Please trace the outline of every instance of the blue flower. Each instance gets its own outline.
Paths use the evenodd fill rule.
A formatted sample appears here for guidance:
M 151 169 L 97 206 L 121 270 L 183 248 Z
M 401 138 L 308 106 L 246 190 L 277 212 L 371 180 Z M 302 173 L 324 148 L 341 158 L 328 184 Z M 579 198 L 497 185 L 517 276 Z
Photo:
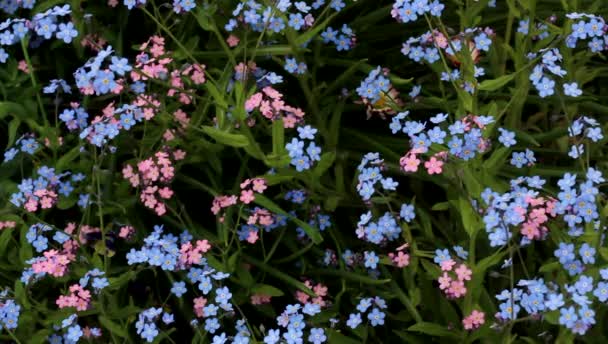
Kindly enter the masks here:
M 569 84 L 565 82 L 563 86 L 564 90 L 564 94 L 568 96 L 574 97 L 578 97 L 582 94 L 582 90 L 578 89 L 578 84 L 575 82 L 573 82 Z
M 579 249 L 579 253 L 584 264 L 594 264 L 595 262 L 595 258 L 596 250 L 587 243 L 583 243 Z
M 323 329 L 321 328 L 313 328 L 310 330 L 310 334 L 308 338 L 308 341 L 314 344 L 320 344 L 326 341 L 327 338 Z
M 571 306 L 567 308 L 562 308 L 560 309 L 560 313 L 559 324 L 566 326 L 567 328 L 571 328 L 578 319 L 575 309 L 573 306 Z
M 360 313 L 351 313 L 349 316 L 349 318 L 346 323 L 346 325 L 352 329 L 354 329 L 358 327 L 362 322 L 361 315 Z
M 372 326 L 375 327 L 379 325 L 383 325 L 384 323 L 385 313 L 381 312 L 378 308 L 373 308 L 371 312 L 367 316 Z
M 187 292 L 186 286 L 185 282 L 181 281 L 177 282 L 174 282 L 171 289 L 171 293 L 172 293 L 178 297 L 180 297 Z
M 379 257 L 372 251 L 365 251 L 364 254 L 364 266 L 371 269 L 376 269 L 379 261 Z
M 73 39 L 74 38 L 78 36 L 78 31 L 74 28 L 74 24 L 71 22 L 66 23 L 68 24 L 60 23 L 59 25 L 59 29 L 56 34 L 57 39 L 61 39 L 66 43 L 70 43 Z

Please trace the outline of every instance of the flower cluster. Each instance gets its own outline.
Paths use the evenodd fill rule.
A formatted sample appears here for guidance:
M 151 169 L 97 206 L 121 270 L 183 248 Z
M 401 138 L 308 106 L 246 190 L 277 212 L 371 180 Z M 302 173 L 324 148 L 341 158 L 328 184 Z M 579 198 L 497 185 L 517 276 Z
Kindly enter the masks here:
M 294 128 L 296 124 L 301 121 L 305 114 L 301 109 L 287 105 L 282 98 L 282 94 L 270 86 L 268 86 L 263 88 L 261 92 L 257 92 L 247 99 L 245 103 L 245 110 L 250 113 L 257 109 L 265 118 L 272 120 L 283 120 L 283 124 L 285 128 Z
M 356 38 L 354 32 L 348 25 L 344 24 L 340 30 L 335 30 L 330 26 L 325 29 L 321 34 L 324 43 L 331 43 L 335 44 L 337 51 L 347 51 L 353 48 L 356 42 Z
M 356 329 L 363 321 L 362 317 L 364 317 L 367 311 L 367 319 L 373 328 L 384 324 L 386 315 L 382 310 L 387 308 L 386 302 L 383 298 L 377 297 L 371 298 L 362 298 L 359 302 L 356 308 L 358 312 L 349 314 L 349 318 L 346 323 L 347 326 L 352 329 Z
M 606 45 L 604 38 L 607 29 L 605 21 L 602 17 L 590 14 L 582 13 L 570 13 L 565 16 L 573 21 L 570 28 L 572 32 L 566 37 L 566 45 L 570 48 L 575 48 L 579 40 L 583 41 L 587 41 L 587 45 L 590 51 L 594 53 L 600 52 L 604 50 Z
M 13 299 L 7 299 L 7 292 L 5 289 L 0 295 L 3 299 L 0 305 L 0 322 L 3 327 L 10 330 L 17 328 L 18 323 L 21 310 L 21 306 L 16 303 Z
M 396 0 L 393 4 L 391 12 L 391 16 L 397 20 L 397 21 L 406 23 L 416 21 L 419 17 L 423 17 L 427 14 L 437 17 L 441 16 L 445 6 L 438 0 L 428 1 L 430 0 Z
M 588 139 L 595 143 L 603 139 L 604 137 L 598 121 L 593 118 L 586 116 L 582 116 L 572 122 L 568 129 L 568 134 L 573 142 L 568 153 L 569 156 L 574 159 L 578 159 L 585 152 L 583 143 L 585 139 Z
M 440 266 L 443 273 L 438 279 L 439 287 L 449 299 L 456 299 L 464 296 L 467 292 L 467 288 L 465 285 L 465 281 L 470 281 L 472 277 L 472 270 L 464 263 L 457 263 L 457 261 L 452 258 L 447 249 L 442 250 L 438 249 L 435 253 L 434 262 Z
M 291 142 L 287 143 L 285 147 L 291 159 L 290 164 L 295 167 L 298 172 L 310 169 L 315 161 L 321 161 L 321 148 L 315 144 L 314 140 L 317 130 L 309 125 L 303 126 L 297 127 L 298 137 L 292 138 Z M 306 140 L 310 141 L 305 149 Z
M 170 199 L 173 195 L 173 190 L 169 187 L 175 175 L 174 161 L 180 160 L 184 158 L 185 153 L 179 150 L 172 152 L 158 151 L 152 157 L 138 162 L 135 169 L 132 165 L 126 165 L 122 171 L 123 178 L 128 180 L 133 187 L 141 187 L 140 201 L 147 207 L 154 210 L 160 216 L 166 213 L 166 201 Z
M 65 43 L 71 43 L 74 38 L 78 36 L 78 32 L 72 22 L 61 22 L 61 18 L 65 17 L 71 14 L 70 4 L 61 6 L 55 6 L 44 11 L 36 14 L 29 20 L 20 18 L 8 19 L 0 24 L 0 46 L 9 46 L 17 44 L 29 34 L 41 41 L 50 39 L 54 36 Z M 6 1 L 14 6 L 1 6 L 4 11 L 10 14 L 14 13 L 19 7 L 31 9 L 34 3 L 33 1 Z M 5 63 L 9 56 L 5 49 L 0 47 L 0 63 Z
M 127 255 L 127 261 L 129 265 L 146 263 L 152 266 L 157 266 L 166 271 L 183 270 L 193 265 L 206 264 L 202 254 L 206 253 L 211 247 L 207 240 L 198 240 L 194 246 L 190 241 L 192 237 L 186 230 L 181 234 L 179 238 L 171 234 L 163 234 L 163 226 L 155 226 L 153 233 L 144 239 L 145 245 L 139 250 L 131 249 Z M 181 247 L 177 245 L 180 240 Z
M 441 124 L 448 118 L 447 114 L 440 113 L 430 118 L 430 122 L 436 125 L 425 131 L 427 124 L 417 121 L 402 121 L 408 116 L 410 112 L 403 112 L 392 118 L 390 128 L 394 134 L 401 131 L 410 137 L 411 148 L 400 160 L 400 166 L 404 172 L 417 172 L 421 161 L 419 157 L 431 151 L 437 151 L 423 164 L 429 175 L 442 173 L 444 163 L 447 159 L 449 154 L 466 161 L 475 157 L 477 153 L 484 153 L 489 147 L 490 143 L 488 139 L 483 136 L 483 131 L 487 125 L 493 122 L 493 118 L 489 116 L 482 116 L 468 115 L 448 126 L 448 132 L 441 128 Z M 447 143 L 447 151 L 445 146 Z
M 392 85 L 388 77 L 388 69 L 383 69 L 379 66 L 369 73 L 356 90 L 357 94 L 361 97 L 361 102 L 366 106 L 368 117 L 373 113 L 388 114 L 394 114 L 395 112 L 394 107 L 402 106 L 402 101 L 399 97 L 399 93 Z
M 559 64 L 563 58 L 558 48 L 553 48 L 542 52 L 541 62 L 534 67 L 529 77 L 535 87 L 539 93 L 539 96 L 543 98 L 553 95 L 555 91 L 555 82 L 546 71 L 547 71 L 556 76 L 561 77 L 567 74 L 567 71 L 562 68 Z M 573 86 L 565 84 L 564 89 L 567 95 L 573 96 L 578 94 L 576 88 L 570 89 Z M 529 54 L 528 59 L 536 58 L 536 54 Z
M 397 181 L 390 177 L 384 177 L 381 172 L 385 169 L 384 164 L 384 160 L 380 158 L 380 154 L 370 152 L 365 155 L 357 168 L 359 172 L 358 179 L 357 190 L 359 194 L 364 201 L 369 201 L 372 196 L 376 193 L 376 184 L 380 182 L 382 190 L 387 191 L 395 191 L 398 185 Z
M 12 194 L 10 200 L 12 204 L 19 208 L 23 207 L 27 212 L 35 212 L 39 209 L 50 209 L 56 204 L 60 195 L 67 197 L 71 195 L 74 190 L 72 183 L 82 181 L 85 177 L 83 173 L 73 174 L 70 172 L 56 173 L 54 168 L 50 168 L 46 166 L 42 166 L 37 171 L 38 178 L 34 179 L 31 178 L 23 179 L 18 186 L 19 192 Z
M 162 322 L 165 324 L 170 324 L 174 321 L 174 317 L 171 313 L 163 312 L 163 308 L 156 308 L 152 307 L 143 311 L 144 312 L 139 313 L 137 322 L 135 324 L 137 334 L 139 335 L 149 343 L 153 342 L 159 332 L 156 322 L 158 318 L 161 318 L 162 313 Z
M 11 147 L 6 149 L 4 153 L 4 163 L 8 162 L 14 159 L 19 152 L 22 152 L 31 155 L 35 154 L 40 146 L 38 142 L 36 141 L 35 136 L 30 134 L 31 135 L 25 135 L 16 140 L 15 147 Z

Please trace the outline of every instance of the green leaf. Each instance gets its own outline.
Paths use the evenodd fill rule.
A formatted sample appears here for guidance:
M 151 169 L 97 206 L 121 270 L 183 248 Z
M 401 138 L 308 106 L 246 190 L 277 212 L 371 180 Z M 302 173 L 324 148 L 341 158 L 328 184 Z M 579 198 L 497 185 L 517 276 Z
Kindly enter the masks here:
M 99 320 L 101 324 L 113 334 L 118 336 L 122 338 L 127 338 L 128 334 L 122 326 L 117 323 L 112 321 L 103 315 L 98 317 Z
M 327 329 L 326 334 L 328 338 L 328 343 L 331 344 L 359 344 L 362 342 L 359 340 L 355 340 L 346 336 L 335 330 L 331 329 Z
M 81 154 L 79 146 L 76 146 L 66 153 L 61 156 L 56 165 L 56 169 L 60 171 L 64 170 L 67 167 Z
M 509 75 L 504 75 L 499 77 L 495 79 L 487 80 L 485 80 L 478 85 L 478 90 L 483 91 L 494 91 L 499 89 L 505 85 L 509 82 L 514 79 L 515 75 L 516 74 L 507 74 Z
M 258 284 L 252 288 L 251 292 L 255 294 L 259 294 L 264 295 L 275 297 L 283 296 L 284 294 L 281 290 L 275 287 L 269 285 L 263 284 Z
M 407 331 L 416 332 L 420 332 L 429 335 L 441 337 L 445 337 L 460 338 L 460 334 L 453 330 L 448 330 L 447 326 L 442 326 L 437 324 L 425 322 L 420 322 L 408 328 Z
M 219 143 L 235 147 L 245 147 L 249 145 L 249 141 L 247 137 L 243 135 L 239 134 L 234 134 L 223 131 L 214 127 L 208 126 L 202 126 L 201 130 L 214 139 Z
M 335 160 L 336 156 L 337 155 L 333 152 L 327 152 L 323 154 L 322 154 L 320 160 L 313 170 L 313 175 L 318 178 L 322 176 L 332 165 Z
M 280 119 L 273 121 L 272 126 L 272 134 L 273 154 L 277 156 L 281 155 L 286 151 L 285 147 L 284 126 L 283 121 Z
M 315 244 L 320 244 L 323 240 L 318 229 L 311 226 L 307 223 L 301 220 L 280 208 L 277 204 L 263 195 L 257 194 L 254 201 L 257 204 L 263 207 L 276 214 L 285 216 L 294 222 L 303 229 Z
M 474 238 L 480 228 L 477 215 L 473 209 L 469 201 L 464 198 L 459 198 L 459 210 L 462 220 L 463 226 L 465 230 L 469 235 L 469 237 Z

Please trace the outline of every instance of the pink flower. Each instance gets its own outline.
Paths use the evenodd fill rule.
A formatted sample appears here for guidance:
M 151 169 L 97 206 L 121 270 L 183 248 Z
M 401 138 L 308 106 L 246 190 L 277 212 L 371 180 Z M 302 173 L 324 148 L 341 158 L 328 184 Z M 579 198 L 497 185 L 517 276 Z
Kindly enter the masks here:
M 256 231 L 250 230 L 248 236 L 246 240 L 251 244 L 254 244 L 258 239 L 258 232 Z
M 230 47 L 234 47 L 238 45 L 240 40 L 239 39 L 238 37 L 232 34 L 226 39 L 226 41 L 229 46 Z
M 463 281 L 459 280 L 453 280 L 448 290 L 448 294 L 454 298 L 458 298 L 465 295 L 467 291 Z
M 447 289 L 450 285 L 452 280 L 450 276 L 446 273 L 448 272 L 444 272 L 444 274 L 440 277 L 439 277 L 438 281 L 440 285 L 439 286 L 440 289 L 443 290 Z
M 473 310 L 471 314 L 463 319 L 462 321 L 463 325 L 466 330 L 471 330 L 479 328 L 479 327 L 485 323 L 485 313 L 475 310 Z
M 416 158 L 416 154 L 408 154 L 400 159 L 400 165 L 402 169 L 406 172 L 416 172 L 420 163 L 420 160 Z
M 441 267 L 442 271 L 451 271 L 456 262 L 451 259 L 449 259 L 441 262 Z
M 471 280 L 472 271 L 465 265 L 463 264 L 461 264 L 455 271 L 457 275 L 459 280 L 462 281 L 466 280 L 467 281 Z
M 248 113 L 252 111 L 256 108 L 260 106 L 263 97 L 262 93 L 258 92 L 251 96 L 245 103 L 245 109 Z
M 430 160 L 424 163 L 425 168 L 426 168 L 429 175 L 436 174 L 441 174 L 442 172 L 442 167 L 444 163 L 442 161 L 438 160 L 434 157 L 431 157 Z
M 250 296 L 250 302 L 254 305 L 259 305 L 266 304 L 271 302 L 271 296 L 266 295 L 262 294 L 255 294 Z
M 264 179 L 260 178 L 257 178 L 253 180 L 253 185 L 252 189 L 256 192 L 259 193 L 263 193 L 264 191 L 267 187 L 266 182 Z
M 244 204 L 248 204 L 252 202 L 255 198 L 254 194 L 252 190 L 243 190 L 241 191 L 241 195 L 239 198 Z
M 409 255 L 404 253 L 401 251 L 399 251 L 396 256 L 392 257 L 392 260 L 395 265 L 400 268 L 404 267 L 409 265 L 410 256 Z

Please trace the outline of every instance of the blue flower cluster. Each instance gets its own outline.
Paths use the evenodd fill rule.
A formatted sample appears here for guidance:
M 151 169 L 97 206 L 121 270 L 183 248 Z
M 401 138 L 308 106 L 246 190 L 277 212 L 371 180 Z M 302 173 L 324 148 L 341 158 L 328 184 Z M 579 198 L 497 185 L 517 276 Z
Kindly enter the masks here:
M 313 25 L 314 19 L 312 14 L 313 10 L 318 10 L 327 2 L 324 0 L 314 0 L 312 4 L 308 5 L 305 1 L 278 0 L 271 6 L 252 0 L 239 3 L 232 13 L 232 17 L 224 27 L 226 31 L 231 32 L 235 30 L 241 23 L 250 28 L 256 32 L 261 32 L 265 30 L 276 33 L 284 33 L 287 26 L 292 29 L 298 31 L 305 29 Z M 330 0 L 329 7 L 336 11 L 342 10 L 345 6 L 344 0 Z
M 368 201 L 376 191 L 375 186 L 379 181 L 384 191 L 395 191 L 399 183 L 395 181 L 390 177 L 385 178 L 382 174 L 384 167 L 384 160 L 380 158 L 379 153 L 373 153 L 371 152 L 364 155 L 360 164 L 357 168 L 359 172 L 358 178 L 357 191 L 364 201 Z
M 539 96 L 543 98 L 553 95 L 555 91 L 555 82 L 546 71 L 547 71 L 556 76 L 561 77 L 567 74 L 567 71 L 563 69 L 559 64 L 562 60 L 562 56 L 557 48 L 553 48 L 543 52 L 541 62 L 534 67 L 529 77 L 535 87 L 539 93 Z M 537 54 L 530 53 L 527 58 L 536 58 Z
M 62 335 L 58 334 L 54 334 L 48 337 L 49 343 L 54 344 L 61 344 L 65 343 L 67 344 L 76 343 L 84 336 L 84 332 L 81 326 L 76 323 L 77 318 L 77 314 L 73 314 L 63 320 L 60 326 L 56 326 L 53 328 L 57 331 L 63 330 L 67 328 L 67 331 Z M 91 337 L 96 338 L 101 337 L 102 332 L 100 328 L 94 327 L 88 329 Z
M 126 256 L 128 265 L 146 263 L 152 266 L 156 266 L 167 271 L 180 270 L 179 260 L 180 256 L 180 249 L 177 243 L 179 239 L 183 243 L 190 241 L 191 237 L 187 231 L 183 232 L 180 238 L 177 237 L 170 233 L 164 234 L 162 225 L 158 226 L 154 226 L 154 230 L 149 236 L 144 239 L 144 246 L 139 250 L 131 249 Z
M 586 41 L 590 51 L 596 53 L 604 50 L 606 43 L 604 38 L 605 34 L 605 22 L 602 17 L 584 13 L 571 13 L 566 15 L 568 18 L 573 20 L 571 27 L 571 32 L 566 39 L 566 46 L 570 48 L 575 48 L 579 40 Z
M 41 40 L 49 40 L 54 36 L 66 43 L 70 43 L 78 34 L 77 30 L 72 22 L 59 22 L 59 18 L 67 16 L 72 12 L 68 4 L 61 6 L 55 6 L 43 12 L 35 14 L 31 21 L 19 18 L 8 19 L 0 24 L 0 46 L 6 46 L 15 45 L 25 38 L 28 33 Z M 20 7 L 29 9 L 33 8 L 35 1 L 3 1 L 0 7 L 7 13 L 12 14 Z M 9 56 L 5 49 L 0 47 L 0 63 L 5 63 Z
M 522 168 L 524 166 L 532 166 L 535 164 L 536 160 L 535 156 L 533 151 L 529 149 L 526 149 L 525 152 L 513 152 L 511 157 L 510 164 L 518 168 Z
M 8 162 L 13 160 L 19 152 L 22 152 L 31 155 L 35 154 L 40 146 L 33 135 L 25 135 L 16 140 L 14 147 L 10 147 L 5 150 L 4 155 L 4 162 Z
M 29 243 L 33 245 L 37 252 L 42 252 L 48 248 L 48 239 L 42 234 L 45 232 L 51 231 L 52 227 L 46 224 L 40 223 L 36 223 L 29 228 L 26 234 L 26 239 Z M 57 243 L 62 244 L 70 238 L 65 232 L 61 231 L 56 231 L 53 238 Z
M 302 306 L 299 304 L 287 305 L 284 311 L 276 318 L 279 329 L 270 329 L 264 338 L 264 344 L 275 344 L 281 342 L 281 337 L 287 343 L 291 344 L 302 343 L 304 338 L 304 332 L 307 327 L 305 316 L 313 317 L 321 312 L 321 307 L 317 304 L 311 303 L 307 303 Z M 319 344 L 325 342 L 327 338 L 322 328 L 311 328 L 307 338 L 309 343 Z
M 372 221 L 372 214 L 370 210 L 366 213 L 361 215 L 357 227 L 356 233 L 358 238 L 362 239 L 374 244 L 380 244 L 387 241 L 392 241 L 399 238 L 402 230 L 396 219 L 394 217 L 390 211 L 379 217 L 377 222 Z M 400 215 L 401 219 L 409 223 L 415 218 L 414 207 L 408 204 L 403 204 L 401 208 Z
M 92 277 L 91 285 L 97 293 L 109 285 L 108 279 L 104 275 L 106 273 L 96 268 L 89 271 L 79 280 L 79 283 L 82 288 L 86 288 Z
M 305 62 L 298 62 L 295 58 L 291 58 L 287 57 L 285 61 L 284 68 L 286 71 L 292 74 L 302 75 L 306 73 L 308 69 L 308 68 Z
M 295 167 L 298 172 L 310 169 L 315 161 L 320 161 L 321 148 L 315 144 L 314 140 L 317 130 L 309 125 L 297 128 L 298 137 L 292 138 L 291 142 L 287 143 L 285 147 L 291 159 L 290 164 Z M 305 150 L 306 140 L 310 141 Z
M 83 66 L 78 68 L 74 73 L 77 87 L 81 89 L 93 89 L 96 95 L 101 95 L 111 93 L 118 85 L 115 78 L 123 76 L 133 69 L 126 58 L 117 57 L 112 55 L 114 53 L 112 46 L 107 46 L 106 48 L 99 51 L 97 56 L 88 60 Z M 101 66 L 108 57 L 111 57 L 111 63 L 106 67 Z
M 145 5 L 147 1 L 148 0 L 124 0 L 123 2 L 126 7 L 130 10 L 140 5 Z
M 174 321 L 174 317 L 171 313 L 163 312 L 163 308 L 156 308 L 152 307 L 143 311 L 144 312 L 139 313 L 137 322 L 135 323 L 136 329 L 137 334 L 138 334 L 149 343 L 153 342 L 159 332 L 156 322 L 158 318 L 162 315 L 162 319 L 163 323 L 168 324 L 172 323 Z
M 431 1 L 427 0 L 396 0 L 392 7 L 391 15 L 399 21 L 404 23 L 416 21 L 419 17 L 423 17 L 427 14 L 437 17 L 440 17 L 445 7 L 439 0 L 435 0 Z
M 43 93 L 46 94 L 51 94 L 56 92 L 60 90 L 67 94 L 71 94 L 71 89 L 70 87 L 65 80 L 61 79 L 52 79 L 49 85 L 45 86 L 43 89 Z
M 19 318 L 21 309 L 21 306 L 17 304 L 14 300 L 10 299 L 6 299 L 1 303 L 0 308 L 0 322 L 4 328 L 11 330 L 17 328 Z M 7 294 L 7 289 L 0 294 L 0 297 L 6 298 Z
M 381 99 L 385 93 L 388 93 L 392 86 L 390 81 L 382 71 L 382 69 L 379 65 L 378 67 L 370 72 L 366 78 L 362 81 L 360 85 L 356 90 L 358 95 L 372 103 L 375 103 Z
M 331 43 L 335 44 L 337 51 L 348 51 L 354 46 L 355 36 L 352 29 L 348 25 L 344 24 L 340 30 L 335 30 L 331 27 L 327 27 L 327 29 L 320 34 L 322 38 L 324 43 Z
M 608 300 L 608 269 L 600 269 L 601 280 L 596 285 L 593 277 L 586 275 L 580 275 L 572 285 L 566 284 L 562 292 L 558 285 L 552 282 L 546 283 L 541 279 L 527 280 L 520 280 L 517 284 L 518 288 L 504 290 L 495 297 L 502 302 L 499 307 L 498 317 L 503 320 L 515 320 L 521 309 L 530 315 L 538 315 L 552 311 L 559 311 L 559 324 L 569 329 L 576 334 L 585 334 L 591 326 L 596 323 L 595 312 L 592 308 L 593 304 L 593 297 L 602 303 Z M 564 254 L 568 256 L 573 254 L 570 247 L 563 247 L 557 251 L 564 251 L 559 254 Z
M 137 106 L 128 104 L 125 104 L 115 109 L 113 114 L 114 116 L 105 116 L 101 121 L 92 124 L 82 129 L 79 136 L 82 140 L 86 138 L 93 144 L 98 147 L 102 147 L 119 134 L 122 129 L 128 131 L 137 123 L 141 123 L 144 119 L 143 110 Z M 85 118 L 86 113 L 80 112 L 76 109 L 74 114 L 68 110 L 64 111 L 62 120 L 65 120 L 68 125 L 76 121 L 81 122 L 81 117 Z M 115 115 L 119 117 L 119 121 L 115 121 Z
M 594 119 L 586 116 L 582 116 L 572 122 L 568 129 L 568 134 L 570 138 L 572 138 L 575 143 L 571 146 L 568 154 L 571 158 L 576 159 L 582 156 L 584 152 L 584 146 L 581 142 L 585 139 L 589 139 L 594 142 L 598 142 L 604 138 L 600 124 Z
M 492 116 L 477 116 L 471 120 L 466 119 L 458 120 L 451 124 L 447 128 L 447 132 L 441 128 L 441 123 L 445 122 L 449 115 L 442 113 L 437 114 L 429 119 L 430 123 L 436 124 L 427 130 L 427 122 L 413 121 L 403 121 L 410 113 L 406 111 L 398 114 L 393 117 L 389 126 L 393 134 L 395 134 L 401 131 L 410 137 L 412 150 L 417 153 L 427 153 L 432 144 L 442 145 L 446 143 L 450 154 L 466 161 L 475 157 L 477 153 L 482 153 L 486 151 L 489 146 L 489 140 L 483 137 L 483 130 L 489 124 L 495 122 Z
M 358 312 L 349 314 L 349 318 L 345 324 L 352 329 L 356 329 L 362 322 L 366 312 L 367 312 L 367 318 L 371 326 L 375 327 L 384 324 L 384 320 L 386 315 L 382 310 L 387 308 L 386 302 L 383 298 L 377 297 L 371 298 L 362 298 L 356 308 Z M 371 311 L 367 311 L 371 309 Z

